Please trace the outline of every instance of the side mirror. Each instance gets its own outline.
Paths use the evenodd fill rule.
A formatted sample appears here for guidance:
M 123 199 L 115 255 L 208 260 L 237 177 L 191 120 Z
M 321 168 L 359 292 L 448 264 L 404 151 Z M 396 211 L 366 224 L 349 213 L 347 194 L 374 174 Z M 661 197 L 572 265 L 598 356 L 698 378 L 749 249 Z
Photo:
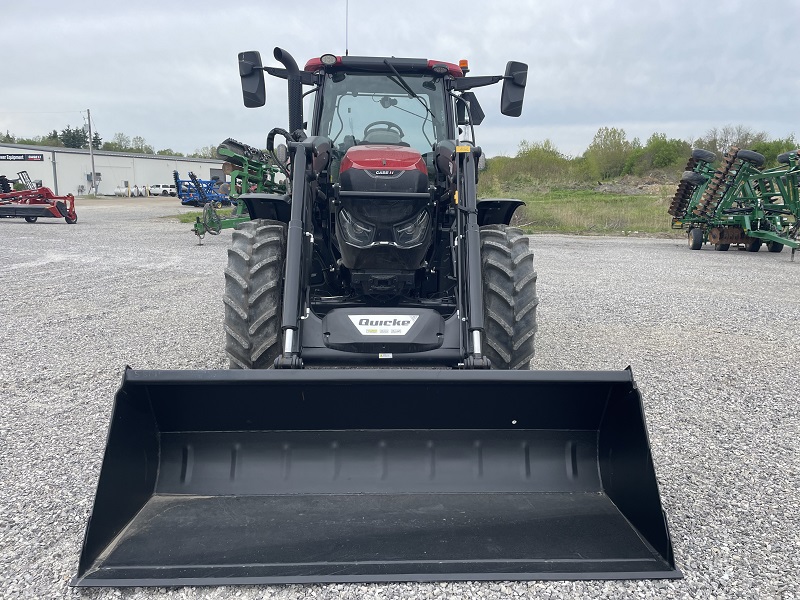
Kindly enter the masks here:
M 468 102 L 472 119 L 472 125 L 475 126 L 479 125 L 484 120 L 485 115 L 474 93 L 472 92 L 464 92 L 461 97 L 466 102 L 457 102 L 456 104 L 457 118 L 457 125 L 469 125 L 469 120 L 467 114 L 465 103 Z
M 239 71 L 241 82 L 244 105 L 249 108 L 265 106 L 266 98 L 265 81 L 262 63 L 259 51 L 247 51 L 238 54 L 239 67 Z
M 501 99 L 501 113 L 507 116 L 518 117 L 521 115 L 528 68 L 527 64 L 513 61 L 508 61 L 506 69 L 503 84 Z

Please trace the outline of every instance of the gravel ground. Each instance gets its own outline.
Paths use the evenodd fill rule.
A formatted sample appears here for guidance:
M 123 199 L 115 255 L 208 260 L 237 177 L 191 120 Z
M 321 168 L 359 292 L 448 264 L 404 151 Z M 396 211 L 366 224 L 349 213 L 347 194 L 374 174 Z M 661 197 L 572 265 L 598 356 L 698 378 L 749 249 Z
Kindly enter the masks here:
M 16 219 L 0 219 L 0 241 L 4 255 L 0 276 L 0 415 L 0 595 L 4 598 L 485 598 L 800 598 L 800 470 L 797 368 L 799 341 L 793 327 L 800 316 L 800 259 L 791 263 L 789 253 L 689 251 L 682 240 L 534 236 L 541 301 L 536 369 L 621 369 L 630 364 L 644 396 L 654 459 L 682 580 L 617 582 L 525 582 L 279 586 L 208 588 L 74 590 L 69 588 L 93 498 L 113 396 L 126 363 L 136 368 L 201 369 L 226 367 L 222 330 L 222 277 L 230 230 L 199 245 L 188 226 L 166 217 L 182 211 L 173 199 L 122 200 L 78 200 L 79 224 L 69 227 L 63 220 L 43 219 L 32 225 Z

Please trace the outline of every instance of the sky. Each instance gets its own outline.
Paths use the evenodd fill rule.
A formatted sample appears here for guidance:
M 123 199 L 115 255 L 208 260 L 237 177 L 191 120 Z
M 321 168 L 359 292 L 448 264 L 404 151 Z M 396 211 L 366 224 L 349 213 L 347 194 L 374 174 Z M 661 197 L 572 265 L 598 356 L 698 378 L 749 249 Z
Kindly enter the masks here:
M 86 108 L 91 110 L 92 126 L 106 142 L 119 132 L 144 138 L 154 148 L 190 153 L 230 137 L 261 148 L 271 127 L 288 127 L 286 81 L 267 76 L 267 106 L 251 110 L 243 106 L 236 57 L 241 50 L 260 50 L 265 65 L 280 66 L 271 56 L 276 45 L 291 53 L 302 68 L 308 59 L 325 54 L 426 58 L 451 62 L 468 58 L 472 75 L 502 74 L 509 59 L 529 64 L 524 109 L 520 119 L 499 114 L 500 85 L 475 90 L 487 117 L 476 131 L 477 142 L 488 156 L 515 155 L 521 141 L 540 142 L 549 139 L 564 155 L 581 155 L 601 127 L 624 128 L 628 138 L 644 141 L 655 132 L 692 142 L 713 127 L 742 125 L 776 138 L 800 134 L 797 118 L 800 86 L 796 65 L 800 38 L 800 0 L 702 2 L 698 0 L 463 0 L 459 2 L 348 0 L 304 0 L 300 2 L 195 0 L 191 2 L 135 0 L 130 2 L 41 0 L 34 2 L 0 1 L 3 32 L 2 83 L 0 87 L 0 131 L 27 138 L 85 124 Z

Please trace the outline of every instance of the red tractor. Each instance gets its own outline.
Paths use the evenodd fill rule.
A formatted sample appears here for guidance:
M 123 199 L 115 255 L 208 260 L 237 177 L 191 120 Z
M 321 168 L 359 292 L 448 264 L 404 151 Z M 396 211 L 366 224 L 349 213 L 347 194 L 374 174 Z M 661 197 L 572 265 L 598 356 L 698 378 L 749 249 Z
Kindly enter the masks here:
M 500 113 L 520 117 L 528 65 L 510 60 L 503 75 L 467 76 L 463 65 L 417 58 L 338 56 L 313 57 L 302 70 L 288 53 L 277 47 L 272 55 L 283 67 L 263 66 L 258 51 L 238 55 L 245 106 L 266 103 L 265 73 L 288 81 L 289 128 L 270 131 L 265 148 L 286 177 L 285 192 L 240 194 L 251 218 L 233 230 L 225 271 L 224 327 L 231 370 L 126 371 L 115 405 L 95 501 L 73 586 L 159 586 L 334 582 L 658 578 L 680 578 L 659 496 L 640 394 L 630 372 L 530 371 L 536 328 L 536 270 L 528 236 L 509 223 L 521 200 L 477 197 L 477 164 L 482 154 L 472 132 L 484 116 L 472 89 L 502 82 Z M 304 95 L 315 106 L 307 121 L 303 114 Z M 276 134 L 287 140 L 275 147 Z
M 74 197 L 71 193 L 63 196 L 55 195 L 50 188 L 36 185 L 30 178 L 26 170 L 18 173 L 18 179 L 10 180 L 5 176 L 0 176 L 0 217 L 15 218 L 23 218 L 30 223 L 36 222 L 39 217 L 45 217 L 64 218 L 68 224 L 75 224 L 77 220 Z M 20 181 L 26 186 L 24 190 L 13 191 L 11 183 Z

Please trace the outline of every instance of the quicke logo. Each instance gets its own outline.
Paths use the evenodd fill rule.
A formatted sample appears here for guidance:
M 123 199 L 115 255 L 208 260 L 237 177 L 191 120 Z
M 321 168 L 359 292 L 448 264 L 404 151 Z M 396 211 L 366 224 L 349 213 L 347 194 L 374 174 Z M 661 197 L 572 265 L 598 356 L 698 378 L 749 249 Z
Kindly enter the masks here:
M 401 314 L 388 314 L 384 315 L 347 315 L 361 335 L 370 335 L 401 336 L 406 335 L 419 317 L 419 315 Z

